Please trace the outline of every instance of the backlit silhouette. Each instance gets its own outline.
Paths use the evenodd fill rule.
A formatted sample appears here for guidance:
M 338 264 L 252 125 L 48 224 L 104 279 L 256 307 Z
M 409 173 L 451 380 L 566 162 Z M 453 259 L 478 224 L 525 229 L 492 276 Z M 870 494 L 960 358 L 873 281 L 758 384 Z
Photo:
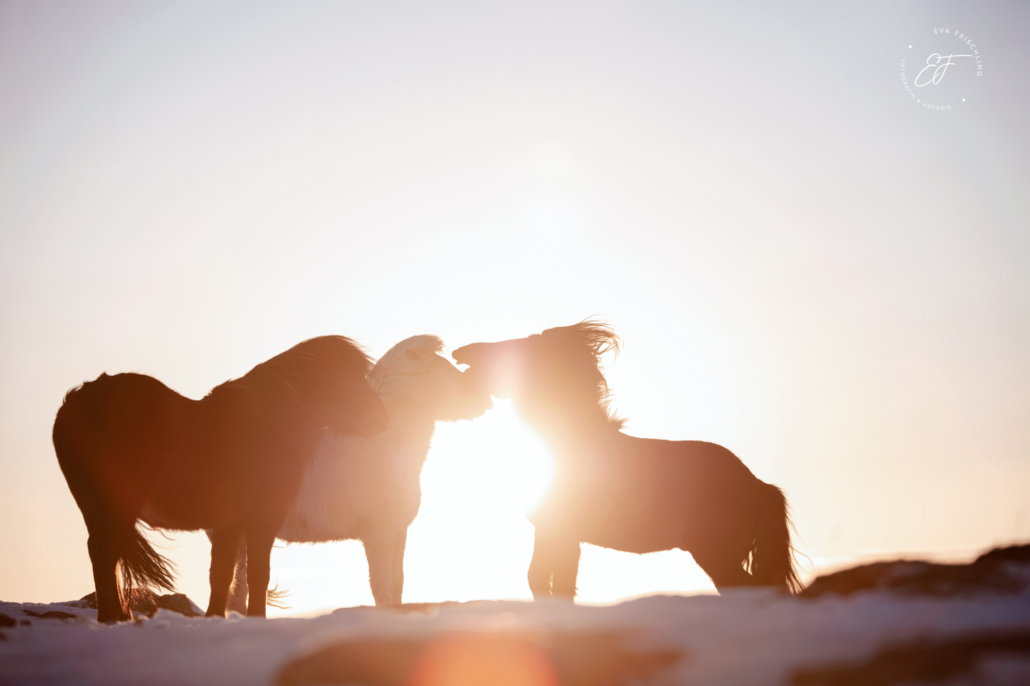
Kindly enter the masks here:
M 621 432 L 622 422 L 609 409 L 609 391 L 598 360 L 603 353 L 619 347 L 619 340 L 608 325 L 587 320 L 577 325 L 551 329 L 525 338 L 493 343 L 475 343 L 453 351 L 455 361 L 471 366 L 467 372 L 494 396 L 512 398 L 523 420 L 542 434 L 552 449 L 556 467 L 552 489 L 540 507 L 529 516 L 536 529 L 534 550 L 528 577 L 534 597 L 575 596 L 581 541 L 627 552 L 644 553 L 678 548 L 689 551 L 719 589 L 749 585 L 769 585 L 796 592 L 800 587 L 794 563 L 787 506 L 781 489 L 758 480 L 734 454 L 719 445 L 698 441 L 669 441 L 632 437 Z
M 261 364 L 242 377 L 217 386 L 202 400 L 187 399 L 152 377 L 136 374 L 103 375 L 68 393 L 54 423 L 53 440 L 60 466 L 85 520 L 96 589 L 99 622 L 129 619 L 128 600 L 133 592 L 152 586 L 172 589 L 173 576 L 170 564 L 154 551 L 137 527 L 137 519 L 155 527 L 179 530 L 213 529 L 209 615 L 224 615 L 239 542 L 245 534 L 249 544 L 248 584 L 258 592 L 251 596 L 247 614 L 264 616 L 271 548 L 326 430 L 342 435 L 372 435 L 386 428 L 386 410 L 364 379 L 373 363 L 357 345 L 345 337 L 329 336 L 307 340 Z
M 437 422 L 477 418 L 492 406 L 490 395 L 469 384 L 468 377 L 440 354 L 444 344 L 437 336 L 423 335 L 408 338 L 394 346 L 374 365 L 367 382 L 382 400 L 389 417 L 387 430 L 370 438 L 353 437 L 339 438 L 327 434 L 312 465 L 306 471 L 301 489 L 276 538 L 290 542 L 319 542 L 362 539 L 369 567 L 371 589 L 377 605 L 400 605 L 403 587 L 403 564 L 407 530 L 417 515 L 421 501 L 420 475 Z M 242 611 L 247 600 L 246 543 L 241 546 L 229 608 Z

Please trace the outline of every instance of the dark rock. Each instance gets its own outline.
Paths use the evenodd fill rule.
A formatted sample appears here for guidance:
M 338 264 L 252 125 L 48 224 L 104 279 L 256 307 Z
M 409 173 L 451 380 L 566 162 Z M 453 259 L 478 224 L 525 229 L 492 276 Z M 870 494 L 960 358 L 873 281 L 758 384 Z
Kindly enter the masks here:
M 160 609 L 167 609 L 189 617 L 203 616 L 194 609 L 194 605 L 185 594 L 178 593 L 162 595 L 157 595 L 147 592 L 136 592 L 130 600 L 130 610 L 145 614 L 150 618 Z M 87 608 L 96 609 L 96 593 L 92 593 L 77 601 Z M 73 603 L 68 604 L 78 606 Z
M 1030 565 L 1030 545 L 1019 545 L 1000 548 L 996 548 L 980 556 L 976 562 L 1002 563 L 1007 562 L 1023 565 Z
M 158 610 L 154 595 L 150 593 L 137 593 L 130 599 L 130 610 L 134 612 L 142 613 L 151 618 Z
M 801 597 L 816 597 L 830 593 L 846 595 L 865 590 L 882 589 L 907 595 L 947 596 L 985 592 L 1009 594 L 1021 592 L 1030 581 L 1030 545 L 994 549 L 969 564 L 941 564 L 922 561 L 902 560 L 870 564 L 819 577 L 801 593 Z
M 157 608 L 166 609 L 182 614 L 188 617 L 197 617 L 202 615 L 193 609 L 193 604 L 185 594 L 179 593 L 165 595 L 155 596 L 154 601 Z
M 927 639 L 889 646 L 879 652 L 866 662 L 801 669 L 794 673 L 791 683 L 795 686 L 891 686 L 895 684 L 918 682 L 940 683 L 971 674 L 985 656 L 1030 658 L 1030 631 L 1022 629 L 1013 631 L 997 631 L 967 634 L 943 639 Z M 1030 678 L 1030 664 L 1025 675 Z
M 413 682 L 498 684 L 503 683 L 559 683 L 565 686 L 614 686 L 642 681 L 658 671 L 671 667 L 683 658 L 680 650 L 660 650 L 645 652 L 625 647 L 627 635 L 619 633 L 525 632 L 504 633 L 454 633 L 422 638 L 380 639 L 359 639 L 339 642 L 289 662 L 279 672 L 276 682 L 282 686 L 306 686 L 316 684 L 364 684 L 368 686 L 400 686 Z
M 140 612 L 152 616 L 157 610 L 157 606 L 154 601 L 154 594 L 148 591 L 135 590 L 130 598 L 129 603 L 129 610 L 136 612 Z M 94 592 L 85 596 L 76 602 L 68 603 L 68 605 L 85 609 L 97 609 L 96 593 Z
M 79 619 L 81 616 L 60 611 L 48 611 L 44 613 L 39 613 L 28 610 L 23 610 L 24 613 L 32 617 L 40 619 Z
M 40 613 L 29 610 L 23 610 L 23 612 L 31 617 L 35 617 L 37 619 L 79 619 L 80 616 L 58 610 L 51 610 L 48 612 Z
M 0 627 L 11 627 L 16 625 L 16 620 L 13 618 L 3 613 L 0 613 Z

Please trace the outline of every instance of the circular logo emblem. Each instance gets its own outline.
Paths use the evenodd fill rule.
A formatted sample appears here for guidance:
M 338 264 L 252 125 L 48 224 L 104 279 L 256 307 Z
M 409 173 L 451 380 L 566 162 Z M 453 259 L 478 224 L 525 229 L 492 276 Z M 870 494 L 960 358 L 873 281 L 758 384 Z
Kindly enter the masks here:
M 972 102 L 978 80 L 983 74 L 983 64 L 980 49 L 974 39 L 960 30 L 943 27 L 926 31 L 908 45 L 900 64 L 900 79 L 906 93 L 915 104 L 933 111 L 948 111 L 968 105 Z

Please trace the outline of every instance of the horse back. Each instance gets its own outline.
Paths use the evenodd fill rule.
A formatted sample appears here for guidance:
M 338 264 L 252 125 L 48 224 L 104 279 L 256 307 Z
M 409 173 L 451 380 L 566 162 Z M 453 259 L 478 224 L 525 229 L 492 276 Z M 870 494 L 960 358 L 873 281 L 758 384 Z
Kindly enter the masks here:
M 168 442 L 168 438 L 175 435 L 190 401 L 152 377 L 133 373 L 103 375 L 68 392 L 55 420 L 53 438 L 59 463 L 78 502 L 85 489 L 102 495 L 105 502 L 129 516 L 139 508 L 145 495 L 145 485 L 153 482 L 161 471 L 167 458 L 166 451 L 155 448 Z
M 586 452 L 573 460 L 558 459 L 555 482 L 550 495 L 535 517 L 575 530 L 580 540 L 605 547 L 639 553 L 688 547 L 693 530 L 708 531 L 716 520 L 735 525 L 750 517 L 761 483 L 735 454 L 720 445 L 701 441 L 672 441 L 632 437 L 620 433 L 601 447 Z
M 617 462 L 626 472 L 629 477 L 642 469 L 644 474 L 657 476 L 658 480 L 675 482 L 683 500 L 702 499 L 709 496 L 720 496 L 728 489 L 732 489 L 740 484 L 757 480 L 747 466 L 730 450 L 718 444 L 695 440 L 673 441 L 625 436 L 622 443 L 618 445 Z

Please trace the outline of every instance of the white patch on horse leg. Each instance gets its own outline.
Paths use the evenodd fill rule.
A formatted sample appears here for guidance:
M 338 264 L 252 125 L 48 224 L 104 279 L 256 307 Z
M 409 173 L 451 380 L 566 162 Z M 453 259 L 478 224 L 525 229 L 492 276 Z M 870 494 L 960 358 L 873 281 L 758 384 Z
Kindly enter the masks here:
M 393 536 L 384 532 L 376 532 L 369 536 L 363 541 L 369 568 L 371 590 L 377 607 L 388 606 L 392 603 L 395 594 L 394 588 L 392 562 L 393 554 Z
M 239 545 L 234 573 L 234 578 L 230 590 L 230 595 L 226 607 L 227 611 L 234 611 L 246 616 L 248 595 L 247 574 L 247 546 L 246 537 L 243 537 Z

